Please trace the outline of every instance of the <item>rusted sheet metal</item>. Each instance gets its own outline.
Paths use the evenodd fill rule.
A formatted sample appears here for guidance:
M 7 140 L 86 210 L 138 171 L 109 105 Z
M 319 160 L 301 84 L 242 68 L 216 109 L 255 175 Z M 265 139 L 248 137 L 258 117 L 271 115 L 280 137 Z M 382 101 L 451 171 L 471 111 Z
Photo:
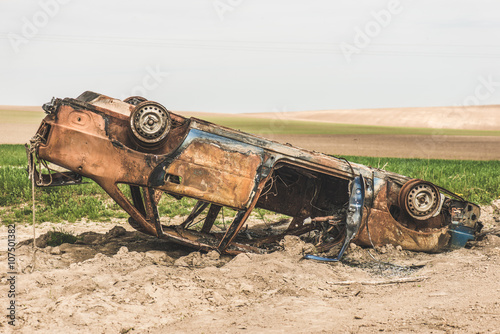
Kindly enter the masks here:
M 250 199 L 249 197 L 253 189 L 257 171 L 263 160 L 259 154 L 248 152 L 228 151 L 217 145 L 213 141 L 199 140 L 194 140 L 164 171 L 168 174 L 182 178 L 182 184 L 167 182 L 159 188 L 184 196 L 203 199 L 209 202 L 236 208 L 244 208 Z
M 353 163 L 341 159 L 283 144 L 193 118 L 185 118 L 169 111 L 159 104 L 140 97 L 132 97 L 122 101 L 91 92 L 85 92 L 76 99 L 55 99 L 43 107 L 48 113 L 31 143 L 29 155 L 32 174 L 38 185 L 59 185 L 80 183 L 82 176 L 94 179 L 130 216 L 129 223 L 139 231 L 204 251 L 213 250 L 234 254 L 241 252 L 264 252 L 286 234 L 307 235 L 321 252 L 343 242 L 342 251 L 351 240 L 363 246 L 394 244 L 409 250 L 435 252 L 451 246 L 460 246 L 481 229 L 479 207 L 431 183 Z M 163 193 L 179 199 L 185 196 L 196 199 L 198 203 L 184 223 L 179 226 L 161 225 L 157 205 Z M 241 231 L 254 207 L 261 208 L 290 216 L 289 225 L 280 231 Z M 215 232 L 213 226 L 223 206 L 237 210 L 236 216 L 225 232 Z M 42 176 L 35 168 L 35 161 L 49 161 L 70 171 Z M 126 198 L 118 184 L 130 185 L 131 198 Z M 193 222 L 201 215 L 206 216 L 202 228 L 193 226 Z
M 447 228 L 436 228 L 426 231 L 407 228 L 403 224 L 395 219 L 387 209 L 383 210 L 375 208 L 370 208 L 365 210 L 365 215 L 368 219 L 365 219 L 355 242 L 360 245 L 367 246 L 382 246 L 387 244 L 398 245 L 408 250 L 434 252 L 441 250 L 448 244 L 450 237 Z M 378 193 L 374 206 L 382 208 L 387 202 L 387 189 L 381 189 Z

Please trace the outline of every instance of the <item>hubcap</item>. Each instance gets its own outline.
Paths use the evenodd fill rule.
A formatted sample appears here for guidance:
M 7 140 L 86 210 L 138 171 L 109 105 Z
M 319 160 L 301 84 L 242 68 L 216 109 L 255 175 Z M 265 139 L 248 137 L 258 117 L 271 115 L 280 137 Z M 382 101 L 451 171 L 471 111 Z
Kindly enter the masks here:
M 170 128 L 170 118 L 167 110 L 159 104 L 154 102 L 147 101 L 141 103 L 136 107 L 131 116 L 131 129 L 135 136 L 142 142 L 152 144 L 161 141 L 167 134 Z
M 416 215 L 420 216 L 424 216 L 430 213 L 437 204 L 437 195 L 434 191 L 429 185 L 425 184 L 421 184 L 414 187 L 410 192 L 408 196 L 408 206 L 411 212 Z
M 415 180 L 408 181 L 402 188 L 399 195 L 399 201 L 401 208 L 405 210 L 410 216 L 418 220 L 426 220 L 432 217 L 438 212 L 440 205 L 440 199 L 441 199 L 439 191 L 437 187 L 431 183 L 425 181 L 414 179 Z

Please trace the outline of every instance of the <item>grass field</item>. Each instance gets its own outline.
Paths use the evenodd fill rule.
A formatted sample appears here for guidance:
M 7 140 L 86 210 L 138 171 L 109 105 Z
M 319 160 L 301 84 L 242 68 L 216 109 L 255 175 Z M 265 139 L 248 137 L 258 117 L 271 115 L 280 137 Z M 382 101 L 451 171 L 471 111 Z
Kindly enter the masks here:
M 37 222 L 51 221 L 56 222 L 65 220 L 71 222 L 84 218 L 95 220 L 109 220 L 113 217 L 124 218 L 128 216 L 99 186 L 90 179 L 85 179 L 86 184 L 72 186 L 40 188 L 36 188 L 36 207 L 37 213 L 36 218 Z M 0 145 L 0 208 L 0 216 L 3 224 L 15 222 L 32 222 L 31 197 L 31 185 L 26 168 L 27 162 L 24 145 Z M 183 215 L 190 213 L 190 206 L 194 205 L 194 200 L 186 199 L 179 201 L 165 195 L 159 207 L 160 214 L 168 216 Z
M 381 168 L 408 176 L 427 180 L 457 193 L 474 202 L 484 204 L 500 197 L 500 176 L 498 172 L 500 165 L 500 161 L 478 161 L 378 158 L 345 156 L 348 160 L 374 167 Z M 52 222 L 65 221 L 73 222 L 82 218 L 94 220 L 108 220 L 113 217 L 124 218 L 128 215 L 96 184 L 92 181 L 87 179 L 88 183 L 84 185 L 36 189 L 37 217 L 38 222 L 50 221 Z M 31 186 L 26 169 L 27 162 L 24 147 L 20 145 L 0 145 L 0 216 L 3 223 L 22 222 L 31 222 L 32 218 L 31 205 Z M 178 201 L 169 196 L 164 196 L 159 205 L 159 215 L 170 217 L 188 214 L 195 201 L 187 198 Z M 227 210 L 226 214 L 230 216 L 234 214 Z
M 383 169 L 404 175 L 429 181 L 454 192 L 473 202 L 481 204 L 486 204 L 495 199 L 500 198 L 500 175 L 498 172 L 500 169 L 500 161 L 449 160 L 427 159 L 374 158 L 364 157 L 344 156 L 347 160 L 370 166 Z

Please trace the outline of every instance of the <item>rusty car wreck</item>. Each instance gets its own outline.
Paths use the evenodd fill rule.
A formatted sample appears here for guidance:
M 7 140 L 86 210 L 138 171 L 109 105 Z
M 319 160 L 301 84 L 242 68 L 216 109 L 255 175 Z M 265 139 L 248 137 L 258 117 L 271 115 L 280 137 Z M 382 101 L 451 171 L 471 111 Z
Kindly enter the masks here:
M 43 107 L 47 114 L 32 142 L 28 155 L 33 178 L 38 186 L 78 184 L 85 177 L 95 180 L 130 216 L 129 223 L 141 232 L 204 251 L 216 250 L 221 253 L 264 252 L 285 235 L 314 235 L 317 252 L 326 252 L 334 246 L 342 246 L 334 261 L 339 260 L 350 241 L 363 246 L 393 244 L 412 251 L 438 252 L 451 247 L 461 247 L 480 230 L 480 208 L 458 196 L 429 182 L 358 164 L 339 158 L 290 146 L 193 118 L 186 118 L 169 111 L 160 104 L 140 97 L 131 97 L 123 101 L 91 92 L 85 92 L 77 98 L 54 99 Z M 188 197 L 198 200 L 191 213 L 181 225 L 165 226 L 160 221 L 157 205 L 163 193 L 177 198 Z M 278 233 L 241 231 L 253 208 L 261 208 L 292 217 L 287 227 Z M 236 215 L 226 230 L 214 229 L 214 223 L 223 206 L 236 210 Z M 43 174 L 36 170 L 36 160 L 61 166 L 69 171 Z M 192 228 L 193 222 L 201 214 L 205 215 L 202 227 Z M 125 196 L 118 185 L 130 186 L 130 196 Z

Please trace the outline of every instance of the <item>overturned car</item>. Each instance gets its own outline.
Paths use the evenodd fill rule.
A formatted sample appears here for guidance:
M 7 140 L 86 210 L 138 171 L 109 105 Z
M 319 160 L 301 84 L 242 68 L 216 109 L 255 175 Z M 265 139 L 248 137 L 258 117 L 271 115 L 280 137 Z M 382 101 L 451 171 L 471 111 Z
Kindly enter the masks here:
M 369 167 L 338 158 L 293 147 L 194 118 L 186 118 L 169 111 L 160 104 L 140 97 L 131 97 L 122 101 L 91 92 L 85 92 L 77 98 L 54 99 L 43 107 L 47 115 L 32 140 L 28 152 L 31 174 L 37 186 L 80 184 L 83 176 L 94 180 L 130 215 L 129 224 L 139 231 L 204 251 L 216 250 L 222 253 L 263 252 L 285 235 L 314 235 L 317 251 L 324 252 L 337 245 L 342 246 L 335 260 L 339 260 L 350 241 L 365 246 L 392 244 L 414 251 L 437 252 L 447 248 L 464 246 L 481 228 L 479 207 L 432 183 Z M 185 221 L 179 225 L 165 226 L 160 221 L 157 205 L 164 192 L 176 198 L 189 197 L 198 201 Z M 240 233 L 253 208 L 261 208 L 292 217 L 287 227 L 278 233 L 263 232 Z M 214 229 L 214 223 L 223 206 L 236 210 L 236 215 L 227 230 Z M 69 171 L 43 174 L 36 170 L 36 160 L 61 166 Z M 193 221 L 201 214 L 205 215 L 201 228 L 193 228 Z M 120 189 L 119 185 L 130 187 L 130 195 L 126 196 Z

